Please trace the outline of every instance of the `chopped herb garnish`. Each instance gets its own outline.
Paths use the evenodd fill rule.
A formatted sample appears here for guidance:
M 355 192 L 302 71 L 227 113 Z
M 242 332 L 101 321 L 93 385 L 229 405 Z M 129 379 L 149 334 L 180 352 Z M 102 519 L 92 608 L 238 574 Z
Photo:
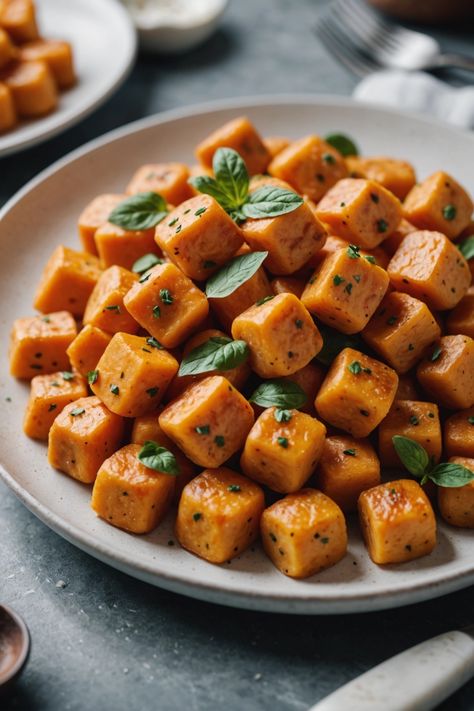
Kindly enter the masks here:
M 198 217 L 202 215 L 207 209 L 206 207 L 202 207 L 195 211 L 194 215 Z
M 350 244 L 348 248 L 347 249 L 347 254 L 351 259 L 355 259 L 360 257 L 360 247 L 356 246 L 357 245 Z
M 168 224 L 169 227 L 173 227 L 178 221 L 178 217 L 176 217 L 172 219 Z
M 374 256 L 370 255 L 364 255 L 364 259 L 368 262 L 375 265 L 376 264 L 376 260 Z
M 408 347 L 408 351 L 413 351 L 415 348 L 415 346 L 411 343 L 409 343 Z
M 409 421 L 411 425 L 415 426 L 419 425 L 420 420 L 419 419 L 416 415 L 412 415 L 411 417 L 410 415 Z
M 262 298 L 258 300 L 257 301 L 255 305 L 258 306 L 260 306 L 275 298 L 275 296 L 273 295 L 269 295 L 267 296 Z
M 149 279 L 151 275 L 150 273 L 146 273 L 142 275 L 139 280 L 139 283 L 144 283 L 149 280 Z
M 352 283 L 348 283 L 344 288 L 344 291 L 350 295 L 352 291 L 353 287 L 353 285 Z
M 53 403 L 52 403 L 49 405 L 48 412 L 55 411 L 53 410 L 57 409 L 57 404 Z
M 200 520 L 202 516 L 202 514 L 198 512 L 197 512 L 193 514 L 193 520 L 196 521 Z
M 148 337 L 145 342 L 150 346 L 159 350 L 163 350 L 164 348 L 162 345 L 156 338 L 152 337 Z
M 70 416 L 75 417 L 82 415 L 85 411 L 85 408 L 75 408 L 70 412 Z
M 388 326 L 389 325 L 394 325 L 397 321 L 397 317 L 393 315 L 389 317 L 386 322 Z
M 329 164 L 334 164 L 336 163 L 336 159 L 335 158 L 332 154 L 328 153 L 324 153 L 322 157 L 323 161 Z
M 154 397 L 158 394 L 159 390 L 159 387 L 152 387 L 146 390 L 146 392 L 150 398 Z
M 269 536 L 273 542 L 276 542 L 277 541 L 277 537 L 271 532 L 270 531 Z
M 439 359 L 440 356 L 442 352 L 442 348 L 440 346 L 436 346 L 432 353 L 430 357 L 430 360 L 433 362 Z
M 115 395 L 119 395 L 119 388 L 117 385 L 113 384 L 111 384 L 109 390 Z
M 143 346 L 142 351 L 148 352 L 146 353 L 151 353 L 152 351 L 144 347 Z
M 370 196 L 371 200 L 376 204 L 380 203 L 379 202 L 379 196 L 377 194 L 373 193 L 371 193 Z
M 364 409 L 360 409 L 359 411 L 362 416 L 367 417 L 369 416 L 369 412 L 368 411 Z
M 241 487 L 240 486 L 235 484 L 232 484 L 227 487 L 229 492 L 239 492 L 241 491 Z
M 300 319 L 296 319 L 295 321 L 295 325 L 297 329 L 302 329 L 303 327 L 303 321 Z
M 435 418 L 435 414 L 432 412 L 428 412 L 428 416 L 429 418 L 433 419 Z
M 167 305 L 171 305 L 172 304 L 174 299 L 173 298 L 169 290 L 165 288 L 164 289 L 160 289 L 159 295 L 161 300 L 163 304 Z
M 197 426 L 195 429 L 196 432 L 200 435 L 206 435 L 210 433 L 210 426 L 208 425 L 204 425 L 202 426 Z
M 219 447 L 224 447 L 225 443 L 225 439 L 224 436 L 220 435 L 216 435 L 214 438 L 214 440 L 215 444 Z
M 109 305 L 111 306 L 106 306 L 104 310 L 112 311 L 117 313 L 121 313 L 121 310 L 120 305 Z
M 377 231 L 380 233 L 384 233 L 386 232 L 388 228 L 388 224 L 386 220 L 382 218 L 382 219 L 377 220 Z
M 58 387 L 60 387 L 60 383 L 56 381 L 52 381 L 54 382 L 51 382 L 51 386 Z
M 345 282 L 345 279 L 339 275 L 337 273 L 333 278 L 333 282 L 335 286 L 338 286 L 344 282 Z
M 97 370 L 92 370 L 87 373 L 87 379 L 89 384 L 91 385 L 97 382 L 99 375 L 99 371 Z
M 63 379 L 66 381 L 70 381 L 74 379 L 74 373 L 73 373 L 69 371 L 63 371 L 61 374 Z
M 45 315 L 46 316 L 41 317 L 41 319 L 43 322 L 50 323 L 51 320 L 49 316 Z
M 357 274 L 353 275 L 353 278 L 356 283 L 360 283 L 361 279 L 361 276 Z
M 356 450 L 352 448 L 351 448 L 343 451 L 343 454 L 350 456 L 356 456 Z
M 471 416 L 467 418 L 467 420 L 470 425 L 474 425 L 474 416 Z
M 159 306 L 157 305 L 155 305 L 152 310 L 153 316 L 153 317 L 157 319 L 161 317 L 161 310 Z
M 179 224 L 176 229 L 175 232 L 177 234 L 181 231 L 182 227 L 183 226 Z
M 203 268 L 208 269 L 213 268 L 217 266 L 216 262 L 211 260 L 205 260 L 203 263 Z
M 278 437 L 277 438 L 277 444 L 283 448 L 287 449 L 289 445 L 288 439 L 285 437 L 280 436 Z
M 329 537 L 322 537 L 321 539 L 321 543 L 323 544 L 327 544 L 329 541 L 330 540 Z
M 451 204 L 447 204 L 449 205 L 444 206 L 443 211 L 442 209 L 443 216 L 447 221 L 451 221 L 455 219 L 457 211 L 455 206 Z
M 361 373 L 362 372 L 368 374 L 369 376 L 372 372 L 370 368 L 363 367 L 359 361 L 353 361 L 348 367 L 348 369 L 352 374 L 357 375 Z
M 290 410 L 279 408 L 277 408 L 274 413 L 274 417 L 277 422 L 288 422 L 290 421 L 292 417 L 292 413 Z

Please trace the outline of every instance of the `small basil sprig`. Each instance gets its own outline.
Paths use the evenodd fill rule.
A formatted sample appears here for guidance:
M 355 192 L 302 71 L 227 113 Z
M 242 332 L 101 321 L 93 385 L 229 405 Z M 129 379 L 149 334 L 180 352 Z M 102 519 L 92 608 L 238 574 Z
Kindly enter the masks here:
M 264 186 L 249 194 L 249 175 L 244 161 L 237 151 L 223 146 L 215 152 L 213 158 L 213 171 L 215 177 L 205 176 L 200 176 L 189 179 L 190 184 L 199 192 L 211 195 L 236 222 L 244 221 L 247 217 L 255 219 L 280 216 L 294 210 L 303 203 L 303 198 L 292 191 L 272 186 Z
M 191 375 L 195 375 L 216 370 L 221 371 L 231 370 L 245 362 L 249 356 L 249 349 L 247 345 L 244 341 L 240 340 L 235 341 L 227 337 L 212 337 L 207 341 L 189 352 L 183 359 L 180 366 L 178 376 Z
M 474 235 L 471 235 L 458 244 L 459 249 L 467 261 L 474 258 Z
M 357 147 L 353 140 L 346 135 L 341 133 L 331 133 L 326 136 L 324 140 L 333 147 L 341 153 L 344 157 L 349 156 L 356 156 L 360 154 Z
M 297 383 L 281 379 L 276 380 L 269 380 L 262 383 L 254 392 L 249 400 L 258 405 L 265 408 L 275 406 L 282 409 L 297 409 L 301 407 L 306 403 L 307 397 L 305 393 Z
M 146 230 L 154 227 L 165 218 L 168 213 L 167 203 L 163 197 L 155 192 L 143 192 L 129 197 L 120 203 L 113 209 L 108 218 L 108 221 L 125 229 L 131 231 L 135 231 Z
M 133 272 L 142 275 L 150 269 L 159 264 L 163 264 L 163 260 L 158 257 L 152 253 L 147 253 L 134 262 L 132 269 Z
M 262 264 L 268 255 L 267 251 L 262 252 L 255 252 L 241 255 L 233 258 L 209 279 L 206 284 L 206 294 L 208 298 L 224 298 L 232 293 L 255 274 Z
M 175 476 L 180 475 L 180 469 L 174 454 L 164 447 L 153 441 L 147 440 L 143 445 L 137 456 L 140 462 L 142 462 L 145 466 L 158 472 Z
M 474 479 L 474 472 L 459 464 L 451 462 L 435 464 L 428 454 L 423 446 L 411 439 L 396 434 L 392 439 L 395 450 L 407 470 L 414 476 L 419 479 L 423 486 L 429 479 L 439 486 L 452 488 L 464 486 Z

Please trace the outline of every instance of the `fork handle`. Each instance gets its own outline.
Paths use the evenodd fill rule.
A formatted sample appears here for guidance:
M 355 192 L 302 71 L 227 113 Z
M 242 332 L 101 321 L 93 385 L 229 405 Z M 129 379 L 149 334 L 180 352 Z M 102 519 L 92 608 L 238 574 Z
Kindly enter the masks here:
M 436 68 L 458 68 L 474 72 L 474 58 L 460 54 L 454 54 L 444 53 L 439 55 L 436 61 Z
M 385 661 L 342 687 L 312 707 L 309 711 L 379 711 L 429 711 L 439 704 L 474 675 L 474 638 L 460 631 L 451 631 L 421 643 Z

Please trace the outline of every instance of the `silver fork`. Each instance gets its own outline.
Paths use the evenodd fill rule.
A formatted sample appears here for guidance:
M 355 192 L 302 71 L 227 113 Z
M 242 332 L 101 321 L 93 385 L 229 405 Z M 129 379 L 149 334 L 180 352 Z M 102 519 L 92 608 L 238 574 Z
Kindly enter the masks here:
M 474 71 L 474 58 L 456 54 L 442 53 L 438 42 L 428 35 L 407 29 L 384 19 L 359 0 L 334 0 L 318 18 L 315 30 L 328 51 L 352 72 L 360 77 L 383 68 L 393 68 L 409 70 L 433 70 L 451 67 Z

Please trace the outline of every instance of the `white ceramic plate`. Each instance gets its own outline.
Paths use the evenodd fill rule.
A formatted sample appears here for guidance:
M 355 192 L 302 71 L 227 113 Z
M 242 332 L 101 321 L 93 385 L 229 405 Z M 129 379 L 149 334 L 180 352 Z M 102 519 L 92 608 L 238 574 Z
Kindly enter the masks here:
M 76 219 L 84 205 L 99 192 L 120 192 L 136 167 L 145 162 L 175 160 L 192 161 L 193 146 L 210 131 L 235 116 L 245 112 L 264 134 L 297 137 L 313 132 L 345 131 L 354 136 L 366 154 L 388 154 L 412 160 L 422 178 L 439 167 L 448 170 L 473 191 L 474 137 L 432 121 L 359 104 L 344 99 L 296 97 L 226 102 L 173 112 L 140 121 L 94 141 L 66 157 L 34 179 L 4 208 L 0 223 L 1 272 L 0 287 L 2 351 L 0 358 L 0 395 L 1 409 L 0 449 L 4 480 L 30 510 L 57 532 L 90 554 L 142 580 L 185 594 L 220 603 L 263 610 L 302 613 L 333 613 L 365 611 L 402 605 L 443 594 L 474 583 L 474 532 L 440 525 L 438 545 L 432 555 L 404 565 L 378 567 L 371 563 L 354 524 L 347 557 L 335 567 L 302 582 L 281 576 L 259 549 L 250 551 L 228 565 L 213 566 L 166 542 L 173 538 L 171 520 L 158 528 L 151 536 L 138 537 L 122 532 L 97 519 L 89 507 L 90 490 L 48 466 L 45 446 L 27 439 L 21 432 L 22 416 L 28 393 L 28 385 L 13 381 L 7 374 L 6 344 L 11 322 L 18 316 L 32 314 L 32 295 L 45 260 L 59 241 L 77 248 Z
M 0 136 L 0 157 L 41 142 L 64 130 L 89 114 L 109 97 L 125 79 L 134 60 L 136 49 L 136 33 L 129 15 L 118 0 L 36 0 L 39 28 L 42 36 L 67 40 L 72 44 L 78 81 L 74 87 L 60 94 L 59 105 L 55 111 L 44 117 L 22 122 L 13 130 Z

